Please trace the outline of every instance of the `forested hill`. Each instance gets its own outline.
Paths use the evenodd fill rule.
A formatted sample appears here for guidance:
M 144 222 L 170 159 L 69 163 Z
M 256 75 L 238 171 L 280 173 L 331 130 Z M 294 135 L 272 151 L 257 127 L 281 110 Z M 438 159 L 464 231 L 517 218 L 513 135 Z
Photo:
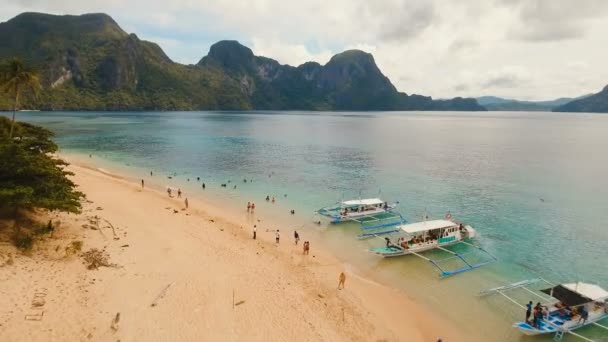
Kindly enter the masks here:
M 103 14 L 68 15 L 60 16 L 37 13 L 24 13 L 0 25 L 0 60 L 18 57 L 40 71 L 43 89 L 37 98 L 26 95 L 22 108 L 53 110 L 203 110 L 207 109 L 248 110 L 252 109 L 303 110 L 486 110 L 473 99 L 434 100 L 429 97 L 398 92 L 387 77 L 379 70 L 371 54 L 357 50 L 350 50 L 336 55 L 325 65 L 309 62 L 296 67 L 281 64 L 272 59 L 254 55 L 251 50 L 235 41 L 220 41 L 212 46 L 208 54 L 195 65 L 183 65 L 172 61 L 157 44 L 139 39 L 135 34 L 127 34 L 110 16 Z M 10 109 L 13 102 L 4 95 L 0 95 L 0 109 Z

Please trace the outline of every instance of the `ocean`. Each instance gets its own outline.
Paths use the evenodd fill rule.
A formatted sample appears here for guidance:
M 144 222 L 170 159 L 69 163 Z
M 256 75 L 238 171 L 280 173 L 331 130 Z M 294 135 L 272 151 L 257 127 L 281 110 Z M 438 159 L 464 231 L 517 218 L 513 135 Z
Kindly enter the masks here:
M 227 204 L 244 210 L 247 201 L 254 201 L 257 206 L 270 205 L 263 199 L 268 195 L 277 199 L 274 209 L 280 219 L 307 234 L 312 234 L 344 262 L 379 281 L 398 288 L 460 326 L 475 340 L 498 341 L 543 341 L 551 338 L 526 338 L 510 326 L 512 322 L 523 318 L 523 312 L 504 299 L 477 297 L 479 290 L 525 279 L 541 277 L 554 282 L 588 281 L 608 287 L 608 222 L 604 216 L 608 208 L 608 115 L 524 112 L 339 112 L 255 111 L 248 112 L 20 112 L 17 119 L 43 126 L 54 131 L 62 153 L 92 155 L 94 161 L 111 170 L 127 171 L 135 177 L 144 177 L 153 171 L 160 186 L 178 186 L 194 196 L 216 196 Z M 315 210 L 341 200 L 380 197 L 390 202 L 400 201 L 398 212 L 410 222 L 422 221 L 423 217 L 442 218 L 448 210 L 453 217 L 474 227 L 478 234 L 475 242 L 497 257 L 500 261 L 478 269 L 441 280 L 429 262 L 411 256 L 382 261 L 365 250 L 383 243 L 380 239 L 355 240 L 359 229 L 355 224 L 314 226 Z M 608 334 L 596 328 L 585 328 L 580 332 L 599 341 L 608 341 Z M 535 299 L 523 294 L 522 303 Z M 203 191 L 200 185 L 203 181 L 208 187 Z

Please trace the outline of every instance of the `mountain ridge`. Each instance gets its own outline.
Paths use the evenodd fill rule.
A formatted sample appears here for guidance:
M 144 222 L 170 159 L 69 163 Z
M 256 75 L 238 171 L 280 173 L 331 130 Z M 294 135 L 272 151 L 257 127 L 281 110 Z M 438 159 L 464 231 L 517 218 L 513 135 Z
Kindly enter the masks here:
M 581 112 L 604 113 L 608 113 L 608 84 L 599 92 L 583 98 L 572 101 L 557 107 L 552 110 L 558 112 Z
M 0 45 L 0 59 L 19 57 L 40 70 L 44 90 L 38 99 L 25 95 L 23 108 L 55 110 L 247 110 L 255 109 L 298 110 L 486 110 L 473 99 L 458 98 L 446 100 L 435 100 L 430 97 L 399 92 L 377 66 L 372 54 L 358 50 L 349 50 L 336 54 L 324 65 L 312 61 L 296 66 L 284 65 L 271 58 L 255 55 L 251 49 L 234 40 L 217 42 L 211 46 L 207 55 L 194 65 L 183 65 L 172 61 L 157 44 L 139 39 L 136 34 L 126 32 L 107 14 L 60 15 L 26 12 L 0 24 L 0 41 L 7 42 Z M 0 96 L 0 109 L 10 109 L 11 100 Z

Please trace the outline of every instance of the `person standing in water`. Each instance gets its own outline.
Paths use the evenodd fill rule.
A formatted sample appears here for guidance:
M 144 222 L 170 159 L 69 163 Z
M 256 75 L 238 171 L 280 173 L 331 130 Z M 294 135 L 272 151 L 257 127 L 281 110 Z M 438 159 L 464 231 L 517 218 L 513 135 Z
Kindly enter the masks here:
M 182 193 L 180 188 L 178 188 L 178 196 L 176 197 L 181 198 Z
M 253 213 L 255 209 L 255 203 L 252 202 L 251 205 L 251 213 Z
M 206 187 L 205 183 L 203 181 L 202 186 L 203 191 Z
M 141 187 L 143 190 L 144 186 L 144 179 L 141 179 Z
M 249 213 L 251 208 L 251 204 L 249 201 L 247 204 L 247 212 Z
M 298 232 L 294 230 L 294 235 L 295 245 L 298 245 L 300 238 Z
M 277 228 L 276 235 L 275 239 L 277 244 L 279 244 L 280 238 L 280 234 L 278 229 Z
M 345 285 L 345 283 L 346 277 L 344 272 L 341 272 L 339 276 L 339 282 L 338 289 L 344 289 Z
M 189 199 L 185 198 L 185 201 L 184 201 L 186 209 L 188 209 L 189 205 L 188 200 Z

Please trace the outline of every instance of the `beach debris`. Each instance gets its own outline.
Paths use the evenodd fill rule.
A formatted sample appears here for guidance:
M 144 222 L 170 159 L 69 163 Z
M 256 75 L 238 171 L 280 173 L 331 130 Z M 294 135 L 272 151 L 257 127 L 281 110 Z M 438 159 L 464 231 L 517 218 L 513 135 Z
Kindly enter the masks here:
M 100 250 L 96 248 L 94 248 L 85 252 L 81 255 L 87 265 L 87 269 L 92 270 L 97 269 L 101 266 L 108 267 L 117 267 L 117 265 L 109 262 L 109 257 L 104 250 Z
M 103 210 L 103 208 L 101 207 L 96 207 L 96 210 Z
M 112 229 L 113 233 L 113 239 L 115 240 L 117 240 L 121 239 L 117 236 L 114 226 L 108 221 L 109 220 L 103 219 L 109 226 Z
M 129 244 L 124 244 L 126 245 L 119 246 L 122 248 L 129 247 Z
M 233 305 L 238 306 L 245 303 L 245 300 L 242 300 L 237 302 Z
M 321 294 L 318 294 L 318 297 L 323 299 L 324 298 L 326 297 Z
M 65 256 L 67 257 L 71 255 L 79 253 L 82 249 L 83 243 L 83 241 L 77 240 L 73 241 L 69 244 L 69 245 L 65 247 Z
M 152 302 L 150 306 L 153 307 L 157 306 L 158 305 L 158 301 L 163 298 L 166 294 L 166 293 L 169 288 L 173 283 L 169 283 L 169 284 L 165 286 L 155 298 L 153 302 Z
M 118 331 L 119 327 L 118 324 L 120 320 L 120 312 L 117 312 L 111 324 L 111 328 L 114 332 Z

